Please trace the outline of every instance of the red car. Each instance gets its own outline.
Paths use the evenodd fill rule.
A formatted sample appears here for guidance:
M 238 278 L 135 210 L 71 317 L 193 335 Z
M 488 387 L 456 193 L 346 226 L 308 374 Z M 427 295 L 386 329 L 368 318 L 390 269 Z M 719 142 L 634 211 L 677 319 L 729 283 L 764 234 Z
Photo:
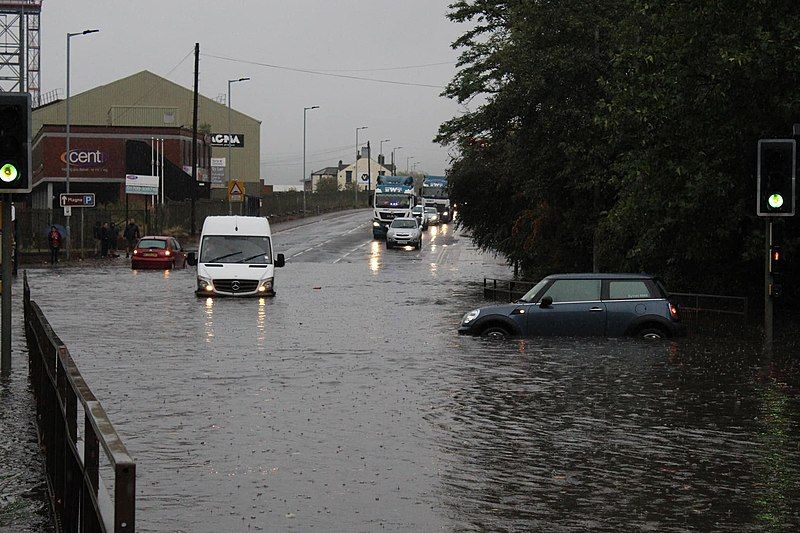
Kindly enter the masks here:
M 133 252 L 131 263 L 131 268 L 136 269 L 152 268 L 159 269 L 186 268 L 186 255 L 176 238 L 169 236 L 145 236 L 139 240 Z

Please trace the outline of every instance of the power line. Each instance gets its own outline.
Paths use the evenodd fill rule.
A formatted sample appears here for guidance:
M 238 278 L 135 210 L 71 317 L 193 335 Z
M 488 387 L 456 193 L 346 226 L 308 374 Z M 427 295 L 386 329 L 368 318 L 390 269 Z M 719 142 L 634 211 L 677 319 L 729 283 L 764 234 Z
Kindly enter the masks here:
M 173 67 L 161 78 L 157 79 L 147 90 L 146 92 L 131 105 L 126 108 L 119 116 L 115 117 L 115 120 L 119 120 L 124 117 L 127 113 L 147 97 L 159 86 L 163 83 L 164 79 L 171 74 L 185 62 L 187 58 L 191 56 L 194 52 L 194 47 L 192 47 L 188 53 Z
M 440 89 L 444 89 L 444 86 L 428 84 L 371 78 L 333 73 L 285 66 L 259 62 L 233 58 L 209 54 L 202 54 L 203 56 L 221 60 L 270 68 L 323 76 L 355 80 L 398 85 L 422 87 Z
M 319 72 L 368 72 L 389 71 L 406 70 L 446 65 L 453 65 L 458 64 L 454 61 L 448 61 L 444 62 L 440 62 L 417 65 L 413 65 L 396 67 L 375 68 L 365 69 L 315 69 Z

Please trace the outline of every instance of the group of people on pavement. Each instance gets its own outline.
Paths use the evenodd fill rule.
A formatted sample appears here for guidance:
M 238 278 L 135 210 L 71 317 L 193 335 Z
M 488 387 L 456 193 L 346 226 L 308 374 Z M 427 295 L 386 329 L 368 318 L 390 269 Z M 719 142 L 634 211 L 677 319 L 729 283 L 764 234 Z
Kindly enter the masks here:
M 113 258 L 119 257 L 117 250 L 119 238 L 119 229 L 114 222 L 109 222 L 101 223 L 98 221 L 94 224 L 93 235 L 96 242 L 96 252 L 99 257 L 104 258 L 110 257 Z M 126 245 L 126 257 L 130 257 L 141 235 L 139 227 L 132 218 L 129 220 L 123 231 L 123 235 Z M 59 255 L 63 240 L 63 236 L 57 227 L 53 224 L 48 233 L 48 242 L 50 250 L 50 261 L 53 265 L 59 263 Z
M 117 252 L 120 233 L 119 228 L 114 222 L 106 222 L 101 224 L 98 220 L 94 227 L 94 237 L 96 241 L 96 251 L 99 257 L 104 258 L 108 257 L 115 258 L 120 256 Z M 123 231 L 123 235 L 126 245 L 126 257 L 130 256 L 140 236 L 140 229 L 133 219 L 129 219 Z

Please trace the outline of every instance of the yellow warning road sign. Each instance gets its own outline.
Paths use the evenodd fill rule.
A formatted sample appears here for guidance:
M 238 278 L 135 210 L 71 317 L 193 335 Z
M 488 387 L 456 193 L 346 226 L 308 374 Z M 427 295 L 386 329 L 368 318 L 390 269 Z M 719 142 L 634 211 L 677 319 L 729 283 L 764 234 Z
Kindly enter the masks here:
M 230 180 L 228 186 L 227 192 L 228 202 L 242 202 L 244 198 L 245 194 L 245 188 L 243 183 L 241 183 L 237 180 Z

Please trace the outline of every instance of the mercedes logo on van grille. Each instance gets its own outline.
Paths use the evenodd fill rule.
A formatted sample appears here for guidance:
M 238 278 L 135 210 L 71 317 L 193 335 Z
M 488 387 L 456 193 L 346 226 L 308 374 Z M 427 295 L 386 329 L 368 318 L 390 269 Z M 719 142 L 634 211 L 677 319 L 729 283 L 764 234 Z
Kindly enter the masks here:
M 233 291 L 237 291 L 240 289 L 240 285 L 238 281 L 233 281 L 231 284 L 231 288 Z

